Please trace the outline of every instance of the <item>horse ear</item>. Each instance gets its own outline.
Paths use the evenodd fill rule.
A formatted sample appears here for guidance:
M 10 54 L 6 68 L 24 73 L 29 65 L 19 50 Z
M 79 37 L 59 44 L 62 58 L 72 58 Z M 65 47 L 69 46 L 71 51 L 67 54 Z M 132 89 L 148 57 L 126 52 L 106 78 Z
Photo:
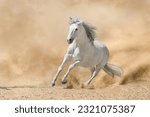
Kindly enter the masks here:
M 68 18 L 71 20 L 74 18 L 70 17 Z
M 73 20 L 73 18 L 71 17 L 69 17 L 69 24 L 72 24 Z

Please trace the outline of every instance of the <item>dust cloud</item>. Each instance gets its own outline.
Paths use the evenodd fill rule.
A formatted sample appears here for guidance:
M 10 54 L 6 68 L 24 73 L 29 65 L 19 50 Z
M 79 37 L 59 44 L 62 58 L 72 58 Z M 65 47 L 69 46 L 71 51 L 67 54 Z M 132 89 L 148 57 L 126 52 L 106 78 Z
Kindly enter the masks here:
M 18 86 L 26 85 L 49 86 L 49 83 L 57 68 L 61 62 L 68 46 L 66 40 L 68 29 L 68 16 L 78 16 L 85 21 L 86 21 L 97 27 L 97 38 L 105 43 L 108 47 L 110 51 L 110 57 L 109 62 L 119 66 L 124 70 L 124 74 L 122 78 L 112 78 L 102 71 L 99 74 L 92 83 L 96 88 L 105 87 L 115 83 L 124 84 L 131 82 L 135 82 L 140 80 L 149 81 L 150 75 L 150 28 L 150 0 L 144 0 L 139 1 L 135 0 L 91 0 L 60 0 L 62 1 L 46 0 L 0 0 L 0 86 Z M 78 68 L 73 71 L 69 79 L 73 86 L 77 87 L 89 77 L 89 70 L 82 68 Z M 57 85 L 61 85 L 59 80 Z

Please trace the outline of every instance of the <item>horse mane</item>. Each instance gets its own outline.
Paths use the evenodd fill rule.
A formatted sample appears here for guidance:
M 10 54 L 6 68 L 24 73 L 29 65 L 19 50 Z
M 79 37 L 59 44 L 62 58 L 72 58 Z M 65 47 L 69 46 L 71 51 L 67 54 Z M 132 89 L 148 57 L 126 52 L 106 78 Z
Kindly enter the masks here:
M 96 36 L 96 31 L 95 33 L 96 28 L 93 26 L 87 23 L 83 22 L 82 24 L 84 28 L 88 38 L 89 38 L 90 42 L 93 42 L 95 40 Z
M 76 17 L 72 18 L 71 18 L 69 23 L 71 24 L 69 25 L 77 23 L 81 21 L 86 33 L 88 38 L 89 38 L 90 42 L 92 42 L 92 44 L 96 37 L 96 31 L 95 33 L 96 29 L 96 28 L 88 23 L 84 22 L 80 20 Z

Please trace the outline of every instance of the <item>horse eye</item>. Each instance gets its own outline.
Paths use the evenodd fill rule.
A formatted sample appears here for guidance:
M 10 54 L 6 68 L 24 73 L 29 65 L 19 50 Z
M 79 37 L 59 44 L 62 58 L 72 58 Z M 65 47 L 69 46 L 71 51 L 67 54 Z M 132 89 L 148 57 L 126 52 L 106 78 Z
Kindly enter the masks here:
M 78 31 L 77 27 L 75 30 L 76 31 Z

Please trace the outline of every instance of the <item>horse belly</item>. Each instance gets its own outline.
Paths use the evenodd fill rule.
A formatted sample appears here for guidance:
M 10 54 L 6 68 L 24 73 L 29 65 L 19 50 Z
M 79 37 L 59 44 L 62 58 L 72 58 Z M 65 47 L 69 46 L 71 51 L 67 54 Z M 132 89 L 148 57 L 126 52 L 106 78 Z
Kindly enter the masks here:
M 98 64 L 97 63 L 92 61 L 93 62 L 83 61 L 80 63 L 80 66 L 85 67 L 92 68 L 90 67 L 94 67 Z
M 93 51 L 85 54 L 85 55 L 82 61 L 81 62 L 81 66 L 86 67 L 94 67 L 99 64 L 102 64 L 102 66 L 106 64 L 108 60 L 108 54 L 107 56 L 105 48 L 104 50 L 100 48 L 101 49 L 96 49 Z
M 90 68 L 95 66 L 99 64 L 101 60 L 101 57 L 96 55 L 97 54 L 87 54 L 81 62 L 81 64 L 80 65 L 84 67 L 90 67 Z

